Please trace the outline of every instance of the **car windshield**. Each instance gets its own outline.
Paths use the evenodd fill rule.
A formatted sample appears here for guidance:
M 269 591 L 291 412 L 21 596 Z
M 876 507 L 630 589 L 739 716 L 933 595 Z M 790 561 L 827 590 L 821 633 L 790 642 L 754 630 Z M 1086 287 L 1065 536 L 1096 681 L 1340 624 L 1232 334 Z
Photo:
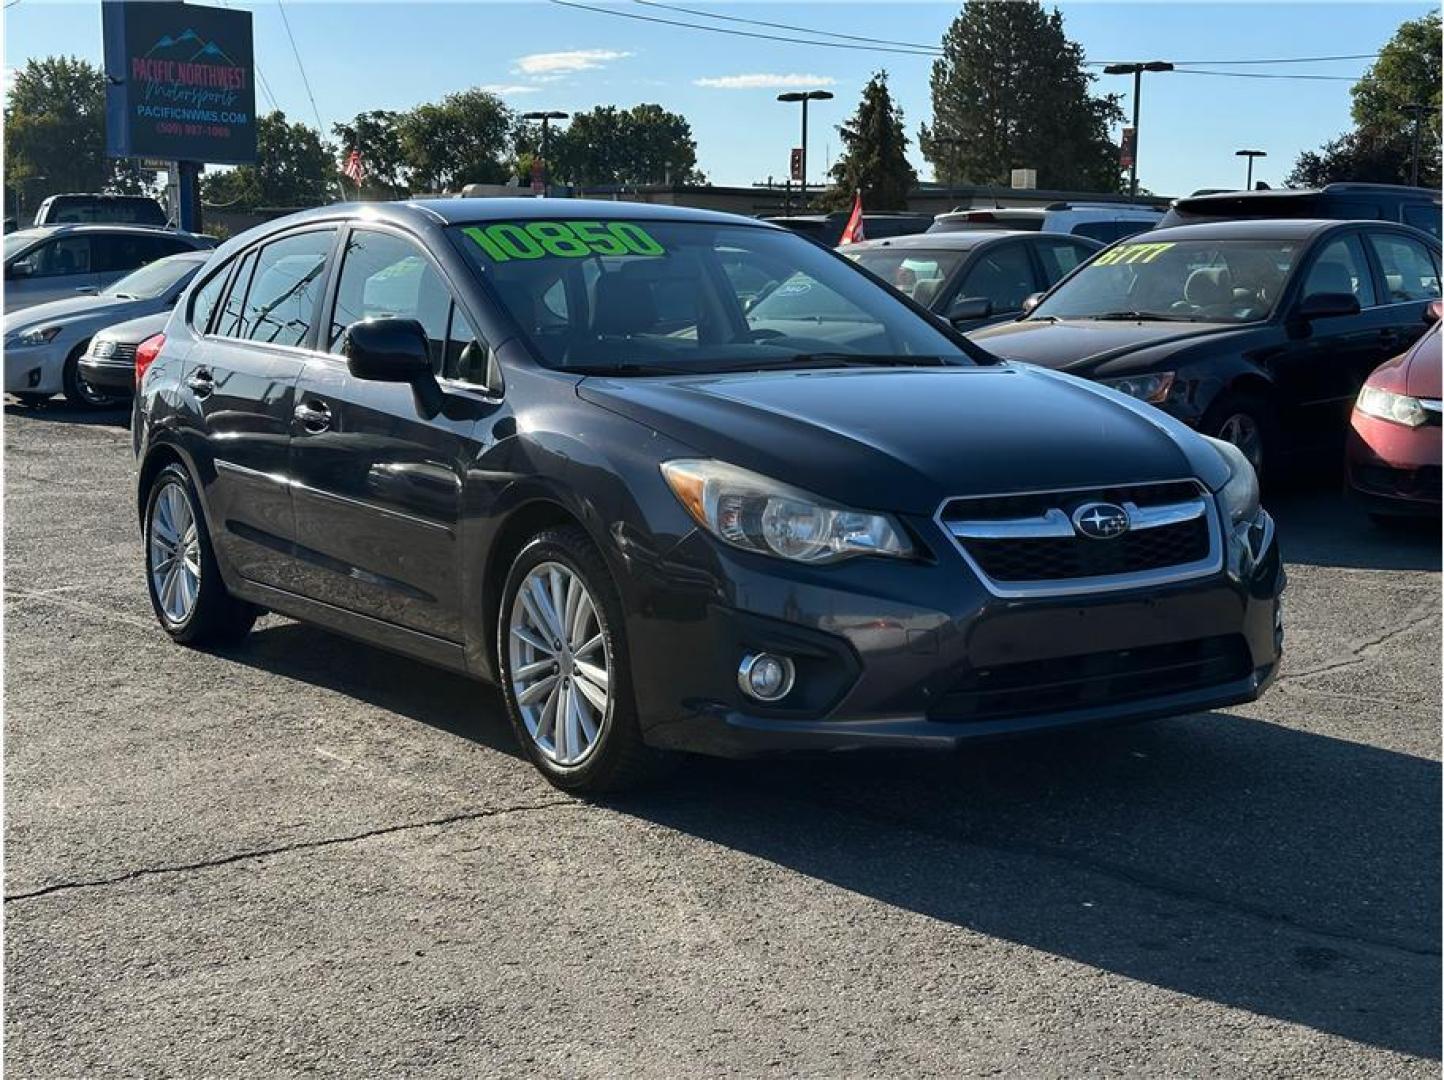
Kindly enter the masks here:
M 1152 242 L 1141 240 L 1121 243 L 1103 252 L 1061 284 L 1033 310 L 1027 319 L 1116 319 L 1240 323 L 1266 319 L 1278 300 L 1298 252 L 1296 243 L 1270 240 L 1197 240 Z
M 874 248 L 848 254 L 862 267 L 907 295 L 923 306 L 930 306 L 946 281 L 967 254 L 963 251 L 947 250 L 920 251 L 916 249 Z
M 41 233 L 27 231 L 23 231 L 9 234 L 4 237 L 3 259 L 7 261 L 15 255 L 40 239 Z
M 739 370 L 788 365 L 929 364 L 969 362 L 968 354 L 946 333 L 904 306 L 865 274 L 810 241 L 786 231 L 762 226 L 650 220 L 550 220 L 484 223 L 451 229 L 454 241 L 549 366 L 599 374 L 642 374 Z
M 202 264 L 199 260 L 185 256 L 174 256 L 157 260 L 133 272 L 102 290 L 101 295 L 130 299 L 148 299 L 161 297 L 179 283 L 192 277 Z

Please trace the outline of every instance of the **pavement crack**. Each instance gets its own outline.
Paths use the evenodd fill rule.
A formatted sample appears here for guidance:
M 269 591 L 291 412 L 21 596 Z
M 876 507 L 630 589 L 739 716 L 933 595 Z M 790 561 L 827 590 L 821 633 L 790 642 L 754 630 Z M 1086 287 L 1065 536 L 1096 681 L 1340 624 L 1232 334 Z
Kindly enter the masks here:
M 403 832 L 446 827 L 450 825 L 518 813 L 545 811 L 565 807 L 585 805 L 576 800 L 564 797 L 545 801 L 455 814 L 427 820 L 384 826 L 349 835 L 312 840 L 241 852 L 186 864 L 142 868 L 106 878 L 60 882 L 29 891 L 4 896 L 3 903 L 40 898 L 62 892 L 121 884 L 147 877 L 186 873 L 225 866 L 271 856 L 353 843 Z
M 1398 637 L 1439 618 L 1437 604 L 1423 609 L 1416 609 L 1415 613 L 1403 623 L 1375 636 L 1350 645 L 1348 656 L 1296 672 L 1290 672 L 1279 676 L 1278 683 L 1308 678 L 1330 673 L 1353 666 L 1367 660 L 1374 651 Z

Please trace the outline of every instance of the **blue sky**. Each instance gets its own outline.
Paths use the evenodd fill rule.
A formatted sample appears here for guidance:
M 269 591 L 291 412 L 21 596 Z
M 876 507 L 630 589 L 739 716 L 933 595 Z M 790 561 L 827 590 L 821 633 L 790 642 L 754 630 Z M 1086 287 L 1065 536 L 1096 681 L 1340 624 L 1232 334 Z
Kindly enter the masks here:
M 817 180 L 840 146 L 834 127 L 852 111 L 862 86 L 874 70 L 885 67 L 906 119 L 915 164 L 927 175 L 915 142 L 918 124 L 930 117 L 928 58 L 813 47 L 704 33 L 556 6 L 543 0 L 515 3 L 336 3 L 290 0 L 284 6 L 324 125 L 370 108 L 405 108 L 469 86 L 490 86 L 519 109 L 584 109 L 599 104 L 659 103 L 691 120 L 703 169 L 714 183 L 743 184 L 785 174 L 789 147 L 797 142 L 798 108 L 774 102 L 778 89 L 793 85 L 826 86 L 837 100 L 813 105 L 810 174 Z M 1171 194 L 1242 183 L 1243 164 L 1232 152 L 1246 146 L 1268 151 L 1255 176 L 1277 183 L 1301 149 L 1312 148 L 1348 127 L 1349 82 L 1276 80 L 1165 74 L 1144 77 L 1139 180 L 1154 191 Z M 1293 3 L 1287 4 L 1061 3 L 1067 30 L 1092 60 L 1165 59 L 1183 62 L 1371 53 L 1388 40 L 1399 23 L 1432 10 L 1423 3 Z M 683 6 L 734 16 L 820 28 L 867 38 L 936 44 L 959 9 L 958 3 L 710 3 L 706 0 L 673 0 Z M 29 57 L 63 52 L 101 61 L 100 3 L 22 0 L 4 13 L 6 74 Z M 292 119 L 316 122 L 279 8 L 270 0 L 226 0 L 255 12 L 257 60 L 276 102 Z M 1230 70 L 1358 76 L 1368 60 Z M 619 0 L 585 0 L 616 10 L 705 24 L 706 19 Z M 1096 87 L 1131 93 L 1131 78 L 1100 76 Z M 763 33 L 788 33 L 721 22 L 712 24 Z

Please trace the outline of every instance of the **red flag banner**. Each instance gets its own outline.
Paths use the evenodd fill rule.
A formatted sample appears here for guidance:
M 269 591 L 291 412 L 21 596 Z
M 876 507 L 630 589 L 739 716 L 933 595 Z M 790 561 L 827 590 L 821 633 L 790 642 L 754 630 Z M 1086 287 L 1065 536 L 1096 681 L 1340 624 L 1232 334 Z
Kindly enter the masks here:
M 860 242 L 866 239 L 864 230 L 863 209 L 860 191 L 855 194 L 854 205 L 839 242 L 839 246 Z

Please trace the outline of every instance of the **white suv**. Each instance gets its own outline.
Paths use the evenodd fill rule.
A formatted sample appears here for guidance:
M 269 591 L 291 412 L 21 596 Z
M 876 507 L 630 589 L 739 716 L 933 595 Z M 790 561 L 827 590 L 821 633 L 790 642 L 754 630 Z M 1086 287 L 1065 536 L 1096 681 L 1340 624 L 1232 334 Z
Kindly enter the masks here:
M 1086 237 L 1106 244 L 1154 228 L 1163 217 L 1163 211 L 1125 204 L 1056 203 L 1046 208 L 961 209 L 938 215 L 928 232 L 964 231 L 978 229 L 997 229 L 1037 231 Z

